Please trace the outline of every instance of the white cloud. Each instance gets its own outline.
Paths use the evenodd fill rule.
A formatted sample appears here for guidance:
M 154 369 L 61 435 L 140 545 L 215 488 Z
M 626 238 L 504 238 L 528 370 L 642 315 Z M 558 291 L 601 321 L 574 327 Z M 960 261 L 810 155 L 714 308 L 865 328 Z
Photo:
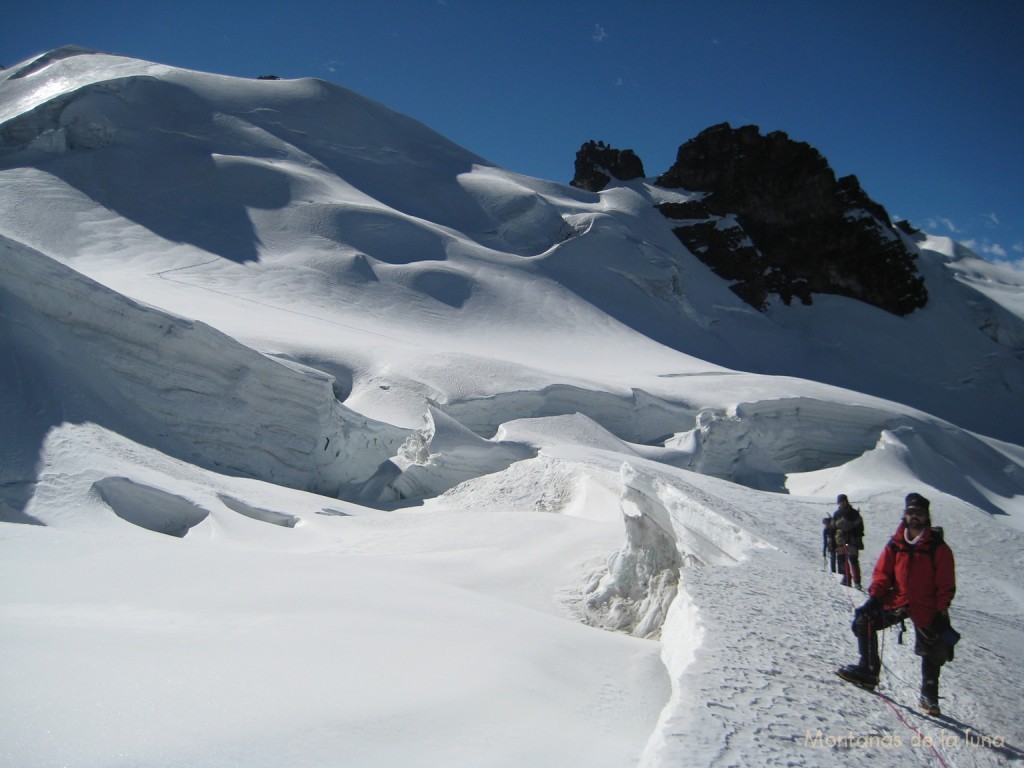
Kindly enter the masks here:
M 1008 254 L 1005 248 L 999 244 L 995 243 L 991 244 L 987 243 L 982 248 L 984 253 L 997 257 L 995 258 L 1003 259 L 1007 258 Z
M 934 232 L 940 229 L 943 229 L 950 233 L 956 234 L 962 232 L 951 219 L 944 217 L 931 217 L 925 220 L 925 228 Z
M 1014 265 L 1018 268 L 1024 270 L 1024 240 L 1019 239 L 1011 243 L 995 241 L 984 233 L 1006 229 L 997 212 L 992 211 L 970 217 L 967 225 L 962 227 L 949 217 L 939 216 L 928 217 L 924 221 L 924 230 L 937 235 L 941 233 L 956 240 L 990 262 L 1007 265 Z
M 1018 261 L 1020 258 L 1019 254 L 1024 254 L 1024 242 L 1019 241 L 1008 248 L 1000 243 L 992 242 L 986 239 L 980 243 L 975 242 L 963 243 L 977 252 L 995 261 L 1004 262 Z
M 604 28 L 599 24 L 594 24 L 594 31 L 592 35 L 592 39 L 596 42 L 601 42 L 607 38 L 608 34 Z

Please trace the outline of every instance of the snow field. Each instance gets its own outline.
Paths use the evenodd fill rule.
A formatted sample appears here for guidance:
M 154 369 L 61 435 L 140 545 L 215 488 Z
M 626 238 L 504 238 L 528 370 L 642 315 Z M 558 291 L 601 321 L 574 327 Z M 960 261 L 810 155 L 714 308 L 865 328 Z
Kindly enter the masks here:
M 0 741 L 0 763 L 20 766 L 508 766 L 845 765 L 861 757 L 880 765 L 998 766 L 1024 758 L 1018 649 L 1024 632 L 1024 466 L 1019 281 L 932 237 L 916 243 L 933 303 L 909 318 L 894 318 L 845 299 L 822 297 L 812 306 L 750 310 L 680 244 L 653 205 L 672 195 L 641 180 L 594 194 L 505 172 L 385 107 L 320 81 L 261 82 L 211 76 L 68 48 L 0 73 L 0 452 Z M 893 530 L 906 491 L 924 492 L 957 557 L 959 585 L 952 620 L 965 637 L 943 675 L 943 719 L 916 711 L 917 658 L 887 632 L 881 695 L 845 686 L 832 672 L 856 654 L 848 621 L 862 598 L 821 570 L 820 520 L 846 492 L 867 519 L 866 572 Z

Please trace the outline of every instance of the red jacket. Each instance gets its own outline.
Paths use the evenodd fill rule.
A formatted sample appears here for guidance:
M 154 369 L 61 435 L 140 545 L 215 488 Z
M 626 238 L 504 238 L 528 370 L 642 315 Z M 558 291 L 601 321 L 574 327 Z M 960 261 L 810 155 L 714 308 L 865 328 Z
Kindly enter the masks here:
M 887 610 L 906 606 L 915 627 L 928 627 L 938 613 L 947 610 L 955 594 L 954 558 L 950 548 L 932 528 L 927 528 L 916 544 L 912 545 L 905 540 L 905 523 L 901 523 L 894 535 L 886 545 L 875 566 L 869 592 L 871 596 L 881 601 Z

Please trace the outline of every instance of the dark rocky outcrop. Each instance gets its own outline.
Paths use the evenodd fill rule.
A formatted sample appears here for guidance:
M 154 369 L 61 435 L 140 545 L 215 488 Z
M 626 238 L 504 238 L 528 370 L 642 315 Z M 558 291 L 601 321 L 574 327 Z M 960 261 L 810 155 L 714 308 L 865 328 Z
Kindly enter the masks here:
M 654 182 L 660 186 L 704 194 L 699 200 L 658 206 L 665 215 L 679 224 L 674 231 L 684 244 L 719 275 L 734 282 L 731 289 L 751 305 L 764 310 L 770 294 L 776 294 L 788 305 L 795 297 L 809 305 L 815 293 L 838 294 L 855 298 L 902 316 L 925 305 L 928 294 L 915 266 L 915 254 L 905 246 L 884 208 L 866 195 L 853 175 L 837 179 L 823 156 L 808 144 L 791 140 L 785 133 L 775 132 L 762 136 L 756 125 L 734 129 L 725 123 L 711 127 L 679 148 L 676 163 Z
M 615 149 L 600 141 L 596 142 L 592 140 L 582 145 L 576 156 L 574 177 L 570 185 L 593 192 L 601 191 L 614 178 L 625 181 L 645 177 L 644 170 L 641 160 L 631 149 L 621 150 Z
M 895 223 L 895 227 L 906 234 L 913 237 L 921 234 L 921 230 L 912 226 L 907 220 L 900 220 Z

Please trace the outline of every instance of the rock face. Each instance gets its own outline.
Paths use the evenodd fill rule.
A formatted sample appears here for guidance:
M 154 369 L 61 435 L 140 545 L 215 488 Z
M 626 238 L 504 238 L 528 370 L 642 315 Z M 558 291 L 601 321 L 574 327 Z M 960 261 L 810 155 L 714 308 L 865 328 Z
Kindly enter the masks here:
M 682 242 L 720 276 L 735 283 L 730 288 L 751 305 L 764 310 L 770 294 L 776 294 L 788 305 L 795 298 L 810 305 L 814 293 L 838 294 L 858 299 L 903 316 L 927 304 L 927 292 L 914 264 L 915 254 L 905 246 L 884 208 L 868 198 L 853 175 L 837 180 L 824 157 L 808 144 L 791 140 L 784 132 L 774 132 L 762 137 L 756 125 L 734 129 L 725 123 L 711 127 L 679 147 L 676 163 L 654 182 L 660 186 L 704 194 L 698 200 L 660 205 L 662 213 L 679 224 L 674 230 Z
M 571 182 L 572 186 L 594 192 L 602 191 L 613 177 L 622 181 L 645 177 L 645 172 L 641 161 L 632 149 L 618 150 L 607 145 L 602 141 L 596 142 L 592 140 L 583 144 L 577 154 L 575 164 L 575 175 Z

